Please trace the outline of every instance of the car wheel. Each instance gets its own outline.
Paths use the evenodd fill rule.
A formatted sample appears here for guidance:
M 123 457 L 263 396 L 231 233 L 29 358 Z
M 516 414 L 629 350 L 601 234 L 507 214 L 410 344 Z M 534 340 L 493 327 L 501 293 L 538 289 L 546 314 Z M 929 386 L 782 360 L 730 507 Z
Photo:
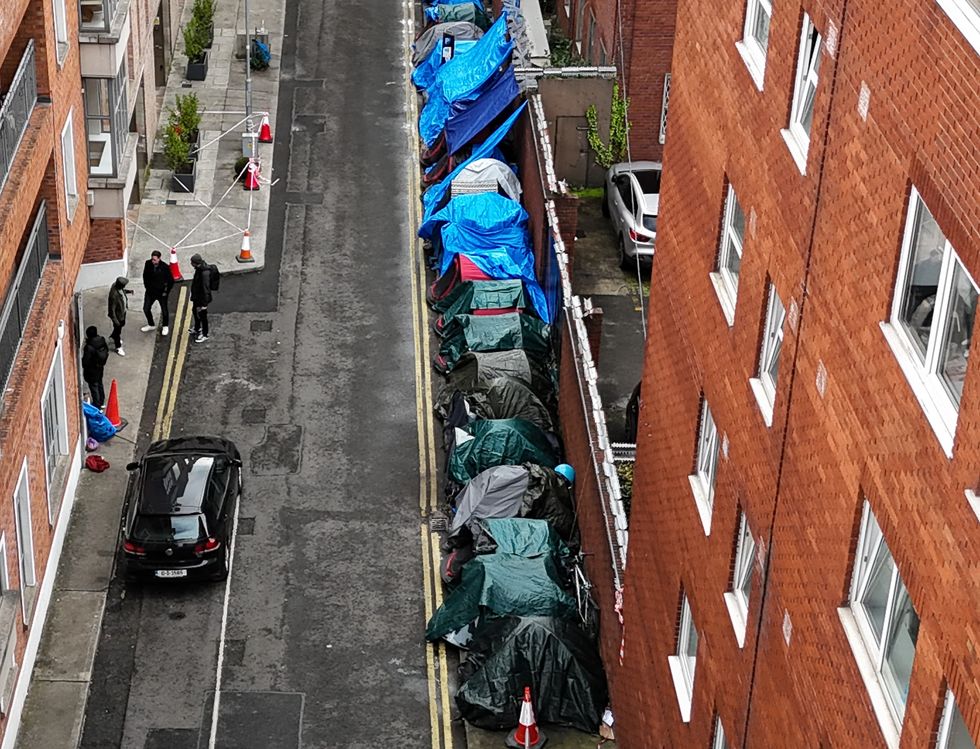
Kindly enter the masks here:
M 633 267 L 632 259 L 628 256 L 626 252 L 624 238 L 620 234 L 618 242 L 619 265 L 622 270 L 627 271 Z
M 608 189 L 604 184 L 603 189 L 603 197 L 602 201 L 601 208 L 602 215 L 606 218 L 610 218 L 610 209 L 608 201 Z
M 220 559 L 218 569 L 214 574 L 213 579 L 218 582 L 226 580 L 229 574 L 229 565 L 228 548 L 226 544 L 220 551 Z

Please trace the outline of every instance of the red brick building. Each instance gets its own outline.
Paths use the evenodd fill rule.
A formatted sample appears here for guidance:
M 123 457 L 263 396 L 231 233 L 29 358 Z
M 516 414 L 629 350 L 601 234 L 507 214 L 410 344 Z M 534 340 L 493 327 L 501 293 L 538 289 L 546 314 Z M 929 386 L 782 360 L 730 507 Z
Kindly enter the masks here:
M 625 646 L 622 665 L 609 664 L 617 737 L 622 747 L 738 747 L 973 748 L 980 740 L 980 337 L 974 339 L 980 260 L 980 14 L 975 0 L 896 0 L 887 7 L 871 0 L 746 0 L 740 3 L 679 0 L 657 254 L 654 260 L 635 481 L 625 582 Z
M 77 39 L 77 5 L 69 0 L 7 0 L 0 4 L 0 289 L 3 301 L 0 313 L 0 607 L 0 730 L 4 734 L 3 746 L 12 745 L 26 693 L 72 504 L 82 456 L 77 358 L 79 342 L 73 292 L 90 230 L 86 198 L 86 142 Z
M 631 155 L 634 160 L 661 160 L 663 149 L 667 104 L 669 91 L 675 16 L 678 0 L 557 0 L 557 21 L 573 43 L 573 49 L 591 65 L 615 65 L 619 70 L 620 78 L 630 99 L 629 117 L 631 125 L 630 137 Z

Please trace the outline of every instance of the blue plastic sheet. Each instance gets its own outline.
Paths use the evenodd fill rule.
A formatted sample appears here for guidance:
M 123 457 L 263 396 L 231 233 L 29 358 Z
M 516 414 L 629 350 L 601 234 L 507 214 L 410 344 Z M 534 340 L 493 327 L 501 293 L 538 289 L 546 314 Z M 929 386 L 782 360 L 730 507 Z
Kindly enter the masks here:
M 440 41 L 425 60 L 412 73 L 413 84 L 419 89 L 429 89 L 434 82 L 438 71 L 443 64 L 442 54 L 443 46 Z M 453 59 L 465 54 L 477 44 L 476 40 L 455 40 Z
M 101 443 L 105 442 L 116 434 L 116 429 L 105 415 L 95 406 L 87 402 L 83 402 L 83 411 L 86 422 L 87 432 L 90 437 Z
M 438 68 L 434 82 L 428 90 L 428 99 L 419 119 L 420 136 L 428 147 L 432 145 L 444 128 L 450 114 L 450 107 L 455 101 L 472 100 L 478 97 L 480 91 L 502 65 L 509 60 L 513 44 L 507 37 L 506 13 L 503 13 L 488 31 L 466 55 L 452 60 Z
M 473 102 L 457 102 L 451 105 L 449 118 L 445 127 L 449 155 L 466 145 L 510 105 L 520 93 L 513 68 L 508 68 L 500 74 L 490 86 Z
M 471 163 L 477 159 L 491 157 L 504 161 L 503 154 L 499 151 L 498 146 L 508 133 L 527 105 L 526 100 L 480 145 L 473 149 L 470 157 L 457 166 L 446 178 L 428 188 L 422 196 L 423 208 L 423 223 L 428 220 L 440 204 L 445 194 L 449 189 L 454 178 Z

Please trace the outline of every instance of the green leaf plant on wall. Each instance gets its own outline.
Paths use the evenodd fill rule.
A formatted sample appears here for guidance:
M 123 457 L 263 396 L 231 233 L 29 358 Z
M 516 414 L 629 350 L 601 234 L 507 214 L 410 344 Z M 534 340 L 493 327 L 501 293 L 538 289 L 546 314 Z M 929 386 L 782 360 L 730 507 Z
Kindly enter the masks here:
M 612 93 L 608 144 L 604 143 L 600 137 L 597 111 L 595 105 L 590 105 L 585 114 L 588 128 L 587 135 L 589 144 L 595 156 L 596 163 L 603 168 L 608 168 L 613 164 L 626 160 L 627 156 L 627 136 L 629 129 L 627 114 L 629 103 L 628 99 L 620 96 L 618 83 L 614 83 Z

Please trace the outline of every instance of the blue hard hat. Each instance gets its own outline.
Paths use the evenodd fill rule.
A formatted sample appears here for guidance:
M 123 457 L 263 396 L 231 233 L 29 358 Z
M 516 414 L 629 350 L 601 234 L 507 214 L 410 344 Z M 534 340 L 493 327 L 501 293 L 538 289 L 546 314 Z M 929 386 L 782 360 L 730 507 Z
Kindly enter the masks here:
M 567 464 L 560 464 L 554 468 L 554 471 L 565 478 L 570 483 L 574 483 L 575 477 L 575 472 L 571 465 Z

